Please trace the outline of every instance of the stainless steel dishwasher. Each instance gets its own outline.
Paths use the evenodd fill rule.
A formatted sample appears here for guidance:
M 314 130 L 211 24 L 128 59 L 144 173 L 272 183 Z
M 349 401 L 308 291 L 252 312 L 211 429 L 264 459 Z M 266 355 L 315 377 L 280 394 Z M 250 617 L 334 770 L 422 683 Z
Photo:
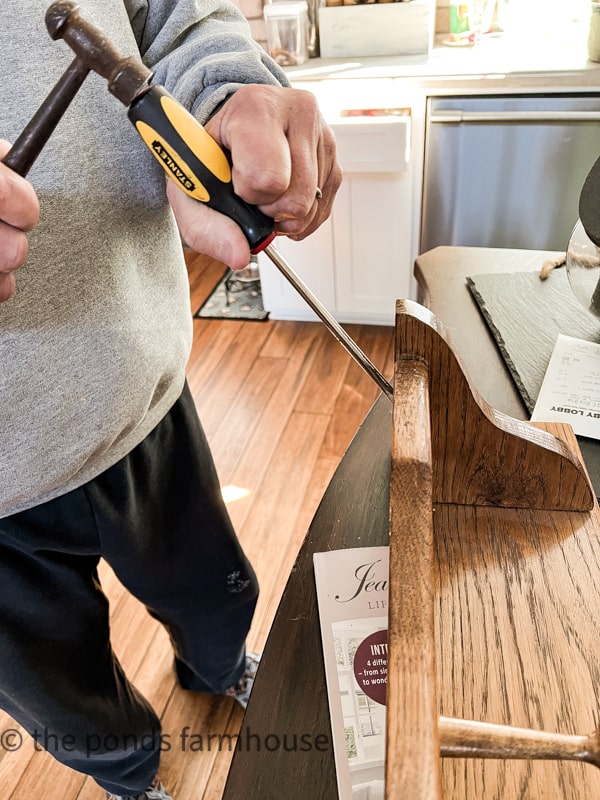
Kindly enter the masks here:
M 579 193 L 588 171 L 600 154 L 600 93 L 581 94 L 507 95 L 429 98 L 427 106 L 423 193 L 419 250 L 424 252 L 438 245 L 450 245 L 565 250 L 573 227 L 577 221 Z

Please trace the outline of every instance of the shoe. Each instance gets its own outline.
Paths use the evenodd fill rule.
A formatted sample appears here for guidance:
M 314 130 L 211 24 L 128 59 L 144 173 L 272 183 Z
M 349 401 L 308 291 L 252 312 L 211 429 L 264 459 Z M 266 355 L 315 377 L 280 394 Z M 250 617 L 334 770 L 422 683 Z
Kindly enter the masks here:
M 158 776 L 156 776 L 149 787 L 141 794 L 126 796 L 120 796 L 107 792 L 106 793 L 106 800 L 172 800 L 171 796 L 167 793 Z
M 236 685 L 227 691 L 226 695 L 234 698 L 242 707 L 245 710 L 247 706 L 254 681 L 260 662 L 260 654 L 254 653 L 247 653 L 246 657 L 244 673 Z

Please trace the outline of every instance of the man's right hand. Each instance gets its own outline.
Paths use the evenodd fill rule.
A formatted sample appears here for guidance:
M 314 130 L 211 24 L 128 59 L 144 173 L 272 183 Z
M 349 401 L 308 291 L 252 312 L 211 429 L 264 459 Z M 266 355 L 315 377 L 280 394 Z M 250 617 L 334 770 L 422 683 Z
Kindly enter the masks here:
M 26 261 L 28 247 L 26 232 L 32 229 L 38 222 L 40 210 L 37 196 L 31 184 L 0 162 L 0 302 L 6 301 L 14 294 L 16 285 L 14 272 Z M 8 142 L 0 139 L 0 160 L 4 158 L 11 146 Z

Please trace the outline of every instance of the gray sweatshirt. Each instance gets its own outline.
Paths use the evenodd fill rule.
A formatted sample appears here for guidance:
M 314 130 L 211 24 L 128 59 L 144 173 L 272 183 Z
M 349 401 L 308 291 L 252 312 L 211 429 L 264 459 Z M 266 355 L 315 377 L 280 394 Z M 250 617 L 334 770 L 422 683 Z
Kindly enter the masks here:
M 191 343 L 192 325 L 188 283 L 180 239 L 166 198 L 164 173 L 139 138 L 120 103 L 108 92 L 105 80 L 91 73 L 28 176 L 39 195 L 42 220 L 30 235 L 28 263 L 17 272 L 17 294 L 0 306 L 0 518 L 53 498 L 86 483 L 126 455 L 158 424 L 182 391 Z M 204 123 L 216 105 L 241 83 L 285 83 L 285 77 L 250 37 L 246 21 L 227 0 L 78 0 L 81 13 L 105 32 L 125 54 L 140 53 L 156 78 Z M 74 56 L 66 43 L 49 39 L 43 18 L 51 0 L 2 0 L 0 45 L 0 136 L 13 142 Z

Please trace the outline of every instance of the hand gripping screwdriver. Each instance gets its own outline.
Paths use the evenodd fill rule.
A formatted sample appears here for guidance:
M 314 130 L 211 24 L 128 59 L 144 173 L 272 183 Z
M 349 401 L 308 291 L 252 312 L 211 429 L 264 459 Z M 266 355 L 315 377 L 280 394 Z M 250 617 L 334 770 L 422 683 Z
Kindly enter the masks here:
M 67 0 L 60 0 L 51 5 L 46 14 L 46 24 L 52 39 L 63 39 L 71 48 L 81 62 L 107 79 L 109 91 L 128 108 L 128 116 L 144 142 L 170 178 L 188 195 L 233 219 L 243 230 L 253 254 L 264 252 L 315 312 L 334 336 L 388 397 L 393 399 L 393 388 L 370 360 L 296 274 L 272 244 L 275 237 L 274 220 L 234 193 L 230 162 L 227 155 L 196 119 L 161 86 L 151 84 L 152 74 L 139 58 L 123 56 L 101 30 L 82 18 L 76 4 Z

